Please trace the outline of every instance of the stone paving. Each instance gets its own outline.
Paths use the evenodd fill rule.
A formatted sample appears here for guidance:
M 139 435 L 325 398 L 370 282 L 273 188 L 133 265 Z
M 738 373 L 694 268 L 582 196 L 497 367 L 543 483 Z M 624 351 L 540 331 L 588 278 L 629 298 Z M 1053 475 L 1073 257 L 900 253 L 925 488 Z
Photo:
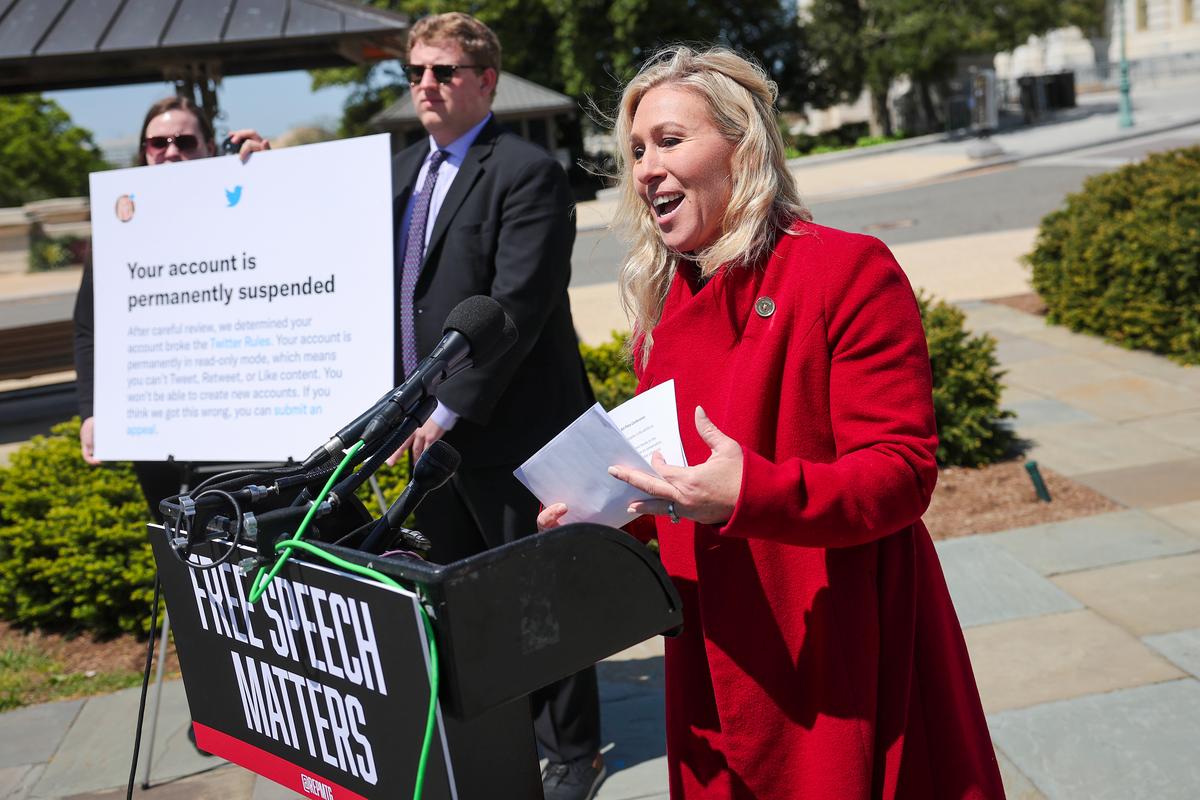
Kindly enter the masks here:
M 1200 371 L 1059 329 L 1009 307 L 970 299 L 1008 294 L 1020 268 L 1009 251 L 997 270 L 968 270 L 976 290 L 950 295 L 966 311 L 968 328 L 995 335 L 1006 382 L 1005 404 L 1017 412 L 1016 431 L 1030 446 L 1029 457 L 1118 501 L 1123 510 L 1080 519 L 941 542 L 938 551 L 967 640 L 1009 798 L 1024 800 L 1200 798 L 1200 399 Z M 136 689 L 111 695 L 26 708 L 0 715 L 0 799 L 123 798 L 137 703 Z M 604 733 L 611 776 L 601 788 L 599 800 L 667 798 L 663 727 L 661 642 L 653 639 L 600 664 Z M 296 796 L 233 765 L 199 757 L 184 738 L 187 715 L 180 683 L 167 684 L 157 737 L 151 790 L 142 797 L 270 800 Z M 615 307 L 612 285 L 600 285 L 572 293 L 583 337 L 592 342 L 626 326 Z M 1034 129 L 1009 139 L 1008 149 L 1026 156 L 1050 145 L 1054 132 Z M 980 242 L 941 244 L 947 263 L 978 263 Z M 1141 115 L 1169 127 L 1195 111 L 1165 102 Z M 1102 132 L 1094 118 L 1066 132 L 1068 141 L 1088 143 Z M 1013 232 L 1008 249 L 1026 248 L 1029 232 Z M 587 210 L 601 220 L 602 206 Z
M 1009 386 L 1005 402 L 1018 413 L 1016 428 L 1039 463 L 1089 485 L 1125 506 L 1119 512 L 940 542 L 938 550 L 973 659 L 977 680 L 1011 797 L 1048 800 L 1084 798 L 1196 798 L 1200 790 L 1200 596 L 1200 372 L 1046 326 L 1042 320 L 996 303 L 963 302 L 969 328 L 996 335 Z M 118 798 L 128 770 L 137 692 L 129 689 L 112 695 L 33 707 L 0 715 L 0 798 Z M 663 742 L 661 641 L 652 639 L 601 664 L 604 733 L 611 776 L 600 791 L 600 800 L 667 797 Z M 196 755 L 184 737 L 187 714 L 180 683 L 167 683 L 155 752 L 152 796 L 268 799 L 294 796 L 261 778 Z M 1135 386 L 1137 402 L 1103 397 Z

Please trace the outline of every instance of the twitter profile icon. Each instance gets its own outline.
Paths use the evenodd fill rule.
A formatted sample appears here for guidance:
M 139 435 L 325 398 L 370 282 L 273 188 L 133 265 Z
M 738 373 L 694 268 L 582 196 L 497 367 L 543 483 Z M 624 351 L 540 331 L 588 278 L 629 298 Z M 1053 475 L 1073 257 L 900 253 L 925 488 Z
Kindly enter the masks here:
M 227 207 L 233 207 L 237 205 L 241 199 L 242 189 L 242 185 L 238 185 L 231 189 L 224 189 L 227 202 Z

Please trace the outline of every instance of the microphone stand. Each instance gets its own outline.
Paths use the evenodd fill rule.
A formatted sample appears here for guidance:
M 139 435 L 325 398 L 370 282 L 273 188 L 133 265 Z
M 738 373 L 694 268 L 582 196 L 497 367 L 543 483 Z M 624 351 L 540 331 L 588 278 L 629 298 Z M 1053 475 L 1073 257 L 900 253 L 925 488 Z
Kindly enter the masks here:
M 339 500 L 356 491 L 368 477 L 374 473 L 393 452 L 428 419 L 437 405 L 437 397 L 428 394 L 410 414 L 406 415 L 402 422 L 392 433 L 385 435 L 381 443 L 359 469 L 333 487 L 329 495 Z
M 421 454 L 412 467 L 409 483 L 399 497 L 380 519 L 376 520 L 358 547 L 362 551 L 380 555 L 397 536 L 403 538 L 410 548 L 426 553 L 431 547 L 429 540 L 418 532 L 408 530 L 402 526 L 407 518 L 428 495 L 448 482 L 461 464 L 461 455 L 443 439 L 435 442 Z
M 280 478 L 272 489 L 277 495 L 298 486 L 302 487 L 288 507 L 267 512 L 253 521 L 250 538 L 255 542 L 256 556 L 240 562 L 241 569 L 249 571 L 273 560 L 275 556 L 274 545 L 279 538 L 287 534 L 307 511 L 312 495 L 309 485 L 320 482 L 336 469 L 336 465 L 329 465 L 294 476 Z M 362 466 L 332 487 L 317 513 L 321 516 L 332 513 L 352 499 L 356 491 L 369 479 L 373 479 L 375 471 L 424 423 L 437 405 L 436 397 L 430 395 L 422 400 L 413 412 L 406 415 L 395 429 L 382 434 L 371 447 L 370 453 L 364 460 L 362 449 L 353 460 Z M 196 531 L 196 537 L 205 536 L 205 530 Z
M 250 489 L 251 503 L 295 486 L 303 487 L 291 504 L 301 506 L 310 495 L 307 485 L 335 473 L 337 452 L 361 438 L 367 444 L 353 458 L 363 466 L 332 488 L 328 499 L 334 509 L 352 495 L 368 478 L 372 480 L 387 526 L 385 503 L 373 473 L 430 415 L 438 403 L 433 393 L 439 383 L 474 364 L 484 364 L 508 349 L 517 338 L 517 329 L 498 302 L 480 294 L 460 302 L 449 314 L 441 341 L 404 384 L 392 390 L 308 457 L 295 473 L 279 476 L 269 488 Z M 280 475 L 275 468 L 234 470 L 240 477 L 218 475 L 203 482 L 197 489 L 212 489 L 230 493 L 250 488 L 251 483 L 265 475 Z M 164 614 L 155 710 L 150 732 L 151 748 L 147 755 L 143 788 L 149 787 L 153 743 L 162 684 L 169 620 Z M 185 482 L 176 498 L 178 508 L 159 504 L 165 518 L 174 510 L 177 531 L 186 516 L 193 523 L 196 509 Z M 195 535 L 202 538 L 214 514 L 209 514 L 196 528 Z M 130 776 L 130 795 L 137 766 L 138 746 L 136 742 Z M 141 733 L 146 687 L 144 680 L 137 736 Z M 235 503 L 239 531 L 246 517 Z M 257 544 L 261 555 L 264 546 L 261 539 Z M 261 538 L 269 538 L 265 530 Z

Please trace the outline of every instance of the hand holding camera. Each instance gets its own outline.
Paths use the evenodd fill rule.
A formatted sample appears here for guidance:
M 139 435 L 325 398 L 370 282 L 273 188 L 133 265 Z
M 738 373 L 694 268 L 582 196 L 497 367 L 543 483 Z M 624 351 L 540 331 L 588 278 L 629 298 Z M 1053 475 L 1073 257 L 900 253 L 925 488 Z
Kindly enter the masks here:
M 220 155 L 239 155 L 243 162 L 247 161 L 253 152 L 271 149 L 270 142 L 252 129 L 242 129 L 231 133 L 223 140 L 220 146 Z

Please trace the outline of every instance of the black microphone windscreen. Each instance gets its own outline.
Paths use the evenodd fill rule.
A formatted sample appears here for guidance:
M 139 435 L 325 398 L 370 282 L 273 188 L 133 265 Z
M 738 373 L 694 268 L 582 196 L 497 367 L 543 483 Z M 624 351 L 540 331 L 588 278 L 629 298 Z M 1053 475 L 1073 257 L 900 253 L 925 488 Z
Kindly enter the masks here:
M 438 440 L 425 450 L 414 466 L 414 480 L 435 482 L 439 485 L 456 472 L 461 463 L 461 456 L 456 449 L 443 440 Z
M 471 360 L 475 367 L 484 365 L 508 350 L 516 340 L 516 327 L 498 301 L 486 295 L 474 295 L 463 300 L 452 309 L 443 327 L 444 333 L 454 329 L 464 335 L 471 345 Z

